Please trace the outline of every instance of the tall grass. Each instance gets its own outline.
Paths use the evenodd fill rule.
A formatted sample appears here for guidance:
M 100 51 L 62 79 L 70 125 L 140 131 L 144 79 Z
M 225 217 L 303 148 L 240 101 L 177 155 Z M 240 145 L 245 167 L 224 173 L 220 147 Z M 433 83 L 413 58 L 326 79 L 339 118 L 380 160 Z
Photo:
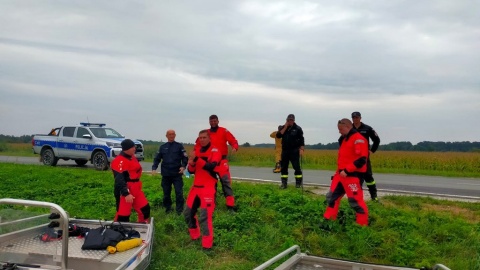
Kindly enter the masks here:
M 294 244 L 299 244 L 302 250 L 316 256 L 325 256 L 376 263 L 413 267 L 431 266 L 436 263 L 442 263 L 453 269 L 480 269 L 480 203 L 442 201 L 429 198 L 388 196 L 382 199 L 382 204 L 367 202 L 371 219 L 370 227 L 359 227 L 354 223 L 355 216 L 345 200 L 340 207 L 345 221 L 342 226 L 336 222 L 331 231 L 320 230 L 317 226 L 322 218 L 325 196 L 317 195 L 308 188 L 304 191 L 292 188 L 280 191 L 276 185 L 234 182 L 233 186 L 239 211 L 235 214 L 227 213 L 223 198 L 219 196 L 214 218 L 215 244 L 212 252 L 204 252 L 199 241 L 191 241 L 183 217 L 175 214 L 166 214 L 160 206 L 163 196 L 158 176 L 143 175 L 142 180 L 145 193 L 152 206 L 152 215 L 155 219 L 155 235 L 151 269 L 252 269 Z M 54 202 L 62 206 L 73 216 L 96 219 L 112 219 L 115 213 L 113 193 L 113 178 L 111 172 L 103 172 L 82 168 L 66 168 L 2 163 L 0 167 L 0 183 L 1 197 L 6 197 Z M 185 195 L 192 183 L 191 179 L 185 179 Z

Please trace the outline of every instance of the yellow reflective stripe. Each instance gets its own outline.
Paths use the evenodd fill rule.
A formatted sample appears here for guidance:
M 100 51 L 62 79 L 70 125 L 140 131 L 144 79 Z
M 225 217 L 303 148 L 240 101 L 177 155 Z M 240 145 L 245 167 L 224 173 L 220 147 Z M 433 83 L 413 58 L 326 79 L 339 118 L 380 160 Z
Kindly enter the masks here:
M 368 182 L 365 183 L 368 185 L 375 185 L 376 184 L 374 180 L 373 182 L 368 183 Z
M 295 178 L 302 178 L 304 176 L 302 175 L 295 175 Z
M 288 175 L 281 175 L 281 178 L 288 178 Z

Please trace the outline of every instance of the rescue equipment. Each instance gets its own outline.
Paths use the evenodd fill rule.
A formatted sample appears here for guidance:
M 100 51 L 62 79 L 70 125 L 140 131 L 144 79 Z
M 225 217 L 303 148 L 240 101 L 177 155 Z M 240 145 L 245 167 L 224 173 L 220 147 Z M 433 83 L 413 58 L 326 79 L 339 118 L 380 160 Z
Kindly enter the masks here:
M 108 246 L 107 249 L 110 254 L 112 254 L 116 252 L 121 252 L 140 246 L 142 243 L 142 239 L 140 238 L 132 238 L 132 239 L 120 241 L 116 246 Z

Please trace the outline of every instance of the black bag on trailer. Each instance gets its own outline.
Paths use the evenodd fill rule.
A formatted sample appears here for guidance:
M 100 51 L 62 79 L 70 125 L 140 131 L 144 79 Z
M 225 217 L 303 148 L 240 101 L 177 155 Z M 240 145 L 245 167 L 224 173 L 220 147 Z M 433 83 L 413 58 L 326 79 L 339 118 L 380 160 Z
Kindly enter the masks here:
M 109 228 L 120 233 L 124 236 L 124 239 L 122 240 L 127 240 L 133 238 L 141 238 L 141 236 L 139 232 L 135 230 L 130 226 L 128 226 L 124 225 L 119 222 L 114 223 L 116 224 L 112 223 L 112 224 L 108 226 Z
M 82 246 L 82 250 L 100 250 L 105 249 L 109 246 L 116 246 L 117 243 L 124 239 L 124 237 L 121 233 L 105 227 L 104 226 L 94 229 L 90 229 L 88 233 L 86 234 L 84 243 Z

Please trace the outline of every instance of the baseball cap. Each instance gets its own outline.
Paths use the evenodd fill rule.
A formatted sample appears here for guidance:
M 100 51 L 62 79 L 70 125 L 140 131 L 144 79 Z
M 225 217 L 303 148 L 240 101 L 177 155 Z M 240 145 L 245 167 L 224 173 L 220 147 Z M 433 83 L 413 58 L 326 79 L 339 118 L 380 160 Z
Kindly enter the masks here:
M 295 118 L 294 114 L 289 114 L 287 117 L 287 119 L 291 119 L 295 120 Z
M 353 112 L 352 112 L 351 116 L 354 117 L 358 117 L 356 116 L 361 117 L 361 113 L 357 111 Z

